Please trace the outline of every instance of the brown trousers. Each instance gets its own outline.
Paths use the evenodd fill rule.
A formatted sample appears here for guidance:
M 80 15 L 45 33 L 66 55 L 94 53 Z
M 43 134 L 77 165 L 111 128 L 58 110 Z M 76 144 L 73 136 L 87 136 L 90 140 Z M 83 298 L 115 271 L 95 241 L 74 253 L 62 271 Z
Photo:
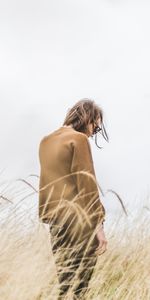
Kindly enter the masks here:
M 83 300 L 88 291 L 88 285 L 95 267 L 97 261 L 97 257 L 95 253 L 95 248 L 99 245 L 97 240 L 95 237 L 89 244 L 90 236 L 91 235 L 87 235 L 86 238 L 81 239 L 77 239 L 76 235 L 73 239 L 71 234 L 67 230 L 66 226 L 61 227 L 55 226 L 50 226 L 50 231 L 51 243 L 52 251 L 54 256 L 60 289 L 58 300 L 66 299 L 69 300 L 81 299 Z

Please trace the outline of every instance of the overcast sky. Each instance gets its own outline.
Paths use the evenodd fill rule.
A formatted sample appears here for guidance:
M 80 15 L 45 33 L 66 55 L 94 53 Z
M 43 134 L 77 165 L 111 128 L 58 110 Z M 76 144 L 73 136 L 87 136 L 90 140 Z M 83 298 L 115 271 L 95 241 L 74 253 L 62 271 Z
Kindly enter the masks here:
M 1 181 L 21 177 L 26 178 L 30 173 L 39 175 L 38 147 L 42 137 L 61 126 L 67 110 L 79 100 L 84 97 L 90 97 L 103 108 L 105 124 L 110 140 L 109 144 L 100 138 L 98 143 L 104 146 L 100 151 L 90 138 L 97 179 L 104 190 L 113 189 L 121 195 L 126 203 L 134 204 L 135 198 L 139 198 L 142 202 L 150 190 L 150 140 L 149 135 L 150 121 L 150 4 L 147 0 L 133 1 L 70 0 L 16 1 L 5 0 L 0 2 L 0 99 L 1 103 L 0 116 L 0 135 L 1 139 L 0 158 Z M 109 206 L 108 195 L 106 201 Z

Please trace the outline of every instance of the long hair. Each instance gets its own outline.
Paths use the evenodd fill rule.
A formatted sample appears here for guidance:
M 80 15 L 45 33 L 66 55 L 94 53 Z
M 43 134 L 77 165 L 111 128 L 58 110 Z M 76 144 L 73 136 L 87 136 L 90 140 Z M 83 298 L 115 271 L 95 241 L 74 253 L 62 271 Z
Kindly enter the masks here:
M 109 139 L 104 125 L 103 114 L 103 109 L 92 100 L 87 98 L 84 98 L 77 102 L 73 107 L 69 109 L 64 120 L 63 125 L 72 125 L 72 126 L 75 130 L 80 132 L 87 133 L 88 131 L 88 126 L 90 123 L 95 124 L 97 124 L 97 121 L 100 117 L 101 123 L 101 128 L 97 125 L 92 137 L 95 136 L 95 143 L 97 147 L 101 149 L 103 147 L 98 146 L 97 141 L 97 134 L 98 132 L 102 134 L 103 137 L 108 143 Z

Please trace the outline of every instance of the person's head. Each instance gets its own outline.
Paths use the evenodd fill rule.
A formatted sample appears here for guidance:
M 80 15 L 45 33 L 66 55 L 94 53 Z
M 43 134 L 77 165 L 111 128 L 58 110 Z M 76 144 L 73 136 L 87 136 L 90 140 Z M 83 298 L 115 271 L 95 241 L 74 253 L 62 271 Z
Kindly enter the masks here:
M 100 132 L 108 143 L 108 137 L 103 121 L 103 112 L 102 108 L 97 105 L 94 101 L 90 99 L 85 98 L 75 103 L 75 105 L 71 108 L 69 108 L 64 121 L 63 124 L 68 126 L 70 125 L 77 131 L 85 133 L 88 137 L 93 137 L 95 134 L 96 140 L 95 140 L 97 147 L 102 148 L 97 145 L 97 133 Z

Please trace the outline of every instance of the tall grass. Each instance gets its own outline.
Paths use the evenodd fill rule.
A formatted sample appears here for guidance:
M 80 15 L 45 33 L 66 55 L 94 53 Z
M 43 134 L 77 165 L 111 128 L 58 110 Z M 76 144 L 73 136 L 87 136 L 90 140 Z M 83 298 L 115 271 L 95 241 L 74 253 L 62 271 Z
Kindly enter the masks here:
M 18 182 L 17 188 L 12 184 L 1 185 L 1 191 L 0 206 L 1 210 L 0 235 L 0 299 L 7 300 L 53 300 L 57 299 L 59 286 L 56 274 L 56 269 L 53 255 L 51 249 L 51 239 L 48 225 L 39 223 L 37 216 L 37 206 L 38 196 L 32 186 L 23 186 L 23 182 Z M 99 257 L 92 277 L 89 284 L 89 293 L 86 298 L 87 300 L 92 299 L 97 300 L 102 299 L 118 300 L 137 299 L 150 300 L 150 221 L 148 205 L 143 211 L 138 214 L 132 219 L 132 223 L 128 227 L 128 216 L 126 216 L 122 224 L 123 215 L 118 219 L 114 219 L 111 225 L 107 226 L 107 216 L 106 219 L 106 227 L 105 232 L 108 242 L 108 248 L 106 252 Z M 32 199 L 33 194 L 36 198 Z M 31 188 L 31 193 L 28 189 Z

